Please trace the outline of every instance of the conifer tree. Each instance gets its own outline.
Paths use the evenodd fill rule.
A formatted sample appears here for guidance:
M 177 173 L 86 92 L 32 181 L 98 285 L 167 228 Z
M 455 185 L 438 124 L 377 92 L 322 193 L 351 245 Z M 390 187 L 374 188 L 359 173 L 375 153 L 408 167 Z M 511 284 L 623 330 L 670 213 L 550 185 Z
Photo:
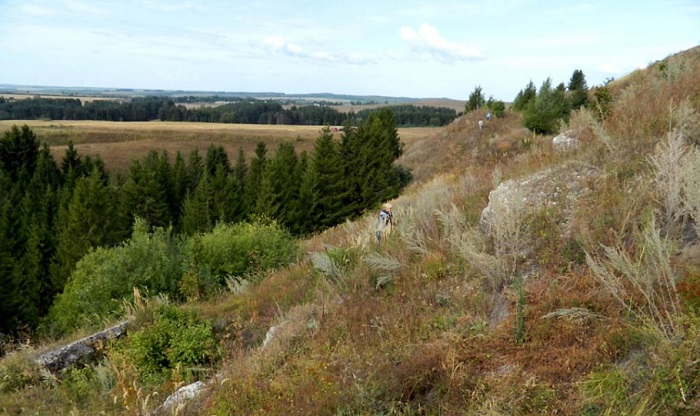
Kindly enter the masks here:
M 214 212 L 214 192 L 209 175 L 206 171 L 199 180 L 196 189 L 186 197 L 183 206 L 182 225 L 182 229 L 185 234 L 190 235 L 207 232 L 214 228 L 216 220 Z
M 69 182 L 74 183 L 77 179 L 85 174 L 83 162 L 74 146 L 72 141 L 69 141 L 67 149 L 61 161 L 61 170 L 66 181 Z
M 189 182 L 188 187 L 189 190 L 194 190 L 197 186 L 200 179 L 204 172 L 204 163 L 198 151 L 195 147 L 190 153 L 188 157 L 187 169 L 188 173 L 188 178 Z
M 135 160 L 130 166 L 126 181 L 122 188 L 122 212 L 126 213 L 131 222 L 137 217 L 141 218 L 150 226 L 166 226 L 170 224 L 172 220 L 167 199 L 166 187 L 160 182 L 158 169 L 154 169 L 153 163 L 146 167 L 142 162 Z
M 341 222 L 347 214 L 343 208 L 344 198 L 346 192 L 343 165 L 341 158 L 339 143 L 335 141 L 330 129 L 326 127 L 321 131 L 321 135 L 316 139 L 311 157 L 304 176 L 300 199 L 308 221 L 304 228 L 309 232 L 318 232 Z
M 568 85 L 568 90 L 570 94 L 570 103 L 571 109 L 575 110 L 588 104 L 588 89 L 584 74 L 582 70 L 575 70 L 573 73 Z
M 523 124 L 529 129 L 539 134 L 550 134 L 555 132 L 558 128 L 560 119 L 566 119 L 568 116 L 568 103 L 565 96 L 563 83 L 555 89 L 551 88 L 551 79 L 547 78 L 543 83 L 535 99 L 529 102 L 523 114 Z
M 95 169 L 89 176 L 78 179 L 71 199 L 67 209 L 59 213 L 58 236 L 56 252 L 51 268 L 51 278 L 54 289 L 58 292 L 62 290 L 77 262 L 92 248 L 100 246 L 109 246 L 121 241 L 125 238 L 124 231 L 113 201 L 115 200 L 113 192 L 104 184 L 99 170 Z
M 245 184 L 248 173 L 248 167 L 243 149 L 239 147 L 238 155 L 233 171 L 234 177 L 237 182 L 241 192 L 245 192 Z
M 515 98 L 511 107 L 515 111 L 524 111 L 528 104 L 536 98 L 537 94 L 537 90 L 532 80 L 531 80 L 524 89 L 519 91 Z
M 266 164 L 261 183 L 255 211 L 276 219 L 279 223 L 288 228 L 293 225 L 295 208 L 298 201 L 301 179 L 298 175 L 297 167 L 298 159 L 294 147 L 291 143 L 281 143 L 272 159 Z
M 263 142 L 258 142 L 256 148 L 254 157 L 250 160 L 250 166 L 247 177 L 245 187 L 245 204 L 248 208 L 250 213 L 261 213 L 257 211 L 258 206 L 257 202 L 260 189 L 262 183 L 263 175 L 267 162 L 267 145 Z
M 17 182 L 20 178 L 20 172 L 24 170 L 26 179 L 31 178 L 36 167 L 39 150 L 39 145 L 36 139 L 35 133 L 25 124 L 21 129 L 14 124 L 11 129 L 4 132 L 3 138 L 0 142 L 0 163 L 5 171 L 8 173 L 12 181 Z
M 178 230 L 180 230 L 181 218 L 183 211 L 183 206 L 186 196 L 194 190 L 189 188 L 190 184 L 187 167 L 183 156 L 181 152 L 177 151 L 175 156 L 175 160 L 171 170 L 172 174 L 171 184 L 172 182 L 172 200 L 171 211 L 174 218 L 174 222 Z
M 212 144 L 208 149 L 206 158 L 205 167 L 207 171 L 211 176 L 215 175 L 218 168 L 221 167 L 223 168 L 225 174 L 229 174 L 232 171 L 228 155 L 222 146 L 216 146 Z

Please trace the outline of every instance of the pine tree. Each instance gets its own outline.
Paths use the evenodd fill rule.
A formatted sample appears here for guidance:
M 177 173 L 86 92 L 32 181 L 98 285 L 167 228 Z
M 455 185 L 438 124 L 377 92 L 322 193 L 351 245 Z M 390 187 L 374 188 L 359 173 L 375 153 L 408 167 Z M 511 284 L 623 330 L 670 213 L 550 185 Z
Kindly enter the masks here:
M 318 232 L 337 224 L 343 220 L 346 214 L 343 209 L 345 191 L 344 182 L 344 174 L 339 145 L 328 128 L 324 128 L 314 144 L 314 149 L 310 158 L 309 165 L 305 172 L 300 198 L 302 204 L 308 206 L 308 222 L 304 228 L 310 232 Z
M 0 164 L 14 182 L 17 182 L 21 176 L 20 171 L 25 171 L 25 178 L 29 179 L 33 174 L 36 167 L 39 151 L 39 145 L 36 139 L 35 133 L 25 124 L 21 129 L 14 124 L 11 129 L 4 132 L 3 138 L 0 142 Z
M 484 106 L 486 101 L 484 95 L 480 86 L 476 86 L 473 92 L 471 93 L 465 106 L 465 113 L 476 110 Z
M 219 167 L 223 168 L 225 174 L 229 174 L 232 171 L 228 155 L 222 146 L 216 146 L 212 144 L 208 149 L 207 155 L 206 157 L 205 168 L 210 175 L 213 176 L 217 173 L 216 172 Z
M 189 182 L 188 187 L 189 190 L 194 190 L 197 186 L 200 179 L 204 172 L 204 164 L 198 150 L 195 147 L 190 153 L 188 157 L 187 169 Z
M 569 83 L 568 88 L 570 95 L 570 108 L 575 110 L 588 104 L 588 89 L 584 74 L 582 70 L 575 70 L 573 73 Z
M 256 211 L 257 207 L 258 194 L 262 183 L 263 175 L 267 162 L 267 145 L 263 142 L 258 142 L 256 148 L 254 157 L 251 160 L 246 182 L 245 187 L 245 204 L 251 212 L 249 213 L 259 214 L 260 212 Z
M 519 91 L 515 98 L 511 107 L 515 111 L 521 111 L 525 110 L 529 103 L 535 99 L 537 95 L 537 90 L 532 80 L 531 79 L 524 90 Z
M 183 206 L 182 225 L 182 229 L 185 234 L 190 235 L 207 232 L 213 229 L 216 219 L 214 212 L 214 192 L 209 175 L 206 171 L 199 181 L 195 190 L 186 197 Z
M 298 201 L 301 178 L 297 176 L 297 167 L 298 159 L 294 147 L 291 143 L 281 143 L 273 158 L 266 164 L 258 194 L 257 203 L 255 211 L 275 219 L 285 227 L 289 227 L 293 224 L 294 218 L 295 205 Z
M 130 218 L 131 222 L 137 217 L 142 218 L 150 226 L 166 226 L 172 223 L 172 218 L 167 198 L 167 191 L 168 185 L 162 183 L 162 173 L 157 162 L 158 158 L 157 154 L 147 157 L 145 163 L 135 160 L 130 166 L 126 181 L 121 189 L 123 206 L 122 211 Z
M 51 268 L 51 276 L 54 289 L 58 292 L 62 290 L 77 262 L 92 248 L 112 245 L 122 241 L 125 237 L 121 222 L 114 206 L 114 194 L 103 182 L 99 170 L 95 169 L 88 177 L 80 178 L 76 184 L 71 200 L 67 208 L 59 214 L 57 250 Z
M 543 83 L 535 99 L 529 102 L 523 114 L 523 124 L 529 129 L 539 134 L 550 134 L 556 132 L 559 126 L 559 120 L 568 118 L 568 102 L 565 96 L 565 87 L 561 83 L 556 89 L 552 89 L 551 84 L 551 79 L 547 78 Z
M 65 178 L 71 177 L 74 182 L 79 177 L 83 176 L 85 173 L 84 165 L 77 151 L 74 146 L 72 141 L 69 141 L 67 149 L 65 154 L 61 162 L 61 170 Z
M 245 193 L 245 185 L 248 173 L 248 167 L 243 149 L 239 147 L 238 155 L 233 171 L 233 175 L 237 182 L 241 192 Z
M 188 173 L 187 166 L 181 152 L 177 150 L 174 163 L 171 170 L 172 172 L 172 194 L 171 196 L 172 200 L 171 211 L 173 215 L 175 224 L 177 229 L 181 231 L 181 219 L 183 211 L 183 207 L 184 201 L 187 195 L 195 189 L 189 189 L 190 183 Z

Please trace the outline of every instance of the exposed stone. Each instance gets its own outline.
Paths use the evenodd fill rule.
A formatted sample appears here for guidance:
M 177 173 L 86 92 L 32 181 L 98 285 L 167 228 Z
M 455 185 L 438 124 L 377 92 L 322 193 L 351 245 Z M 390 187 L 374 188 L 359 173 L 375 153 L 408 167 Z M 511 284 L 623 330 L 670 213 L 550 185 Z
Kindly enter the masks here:
M 182 387 L 168 397 L 161 406 L 160 406 L 155 410 L 154 415 L 163 414 L 183 403 L 200 395 L 207 385 L 201 381 L 198 381 Z
M 600 174 L 597 168 L 580 162 L 571 161 L 554 168 L 545 170 L 520 180 L 507 180 L 490 192 L 488 205 L 482 212 L 480 223 L 481 230 L 489 230 L 495 204 L 516 204 L 528 213 L 532 213 L 544 208 L 555 208 L 562 213 L 567 222 L 573 217 L 577 201 L 583 196 L 589 192 Z M 518 202 L 512 199 L 518 197 Z
M 42 354 L 36 357 L 35 361 L 38 366 L 43 367 L 53 372 L 58 372 L 76 364 L 77 363 L 86 361 L 94 355 L 97 344 L 113 339 L 117 339 L 126 334 L 127 327 L 130 322 L 124 321 L 114 326 L 104 330 L 78 340 L 60 348 Z
M 575 150 L 579 148 L 580 144 L 579 140 L 575 137 L 573 131 L 569 130 L 556 136 L 552 140 L 553 147 L 555 151 L 563 152 L 567 152 Z

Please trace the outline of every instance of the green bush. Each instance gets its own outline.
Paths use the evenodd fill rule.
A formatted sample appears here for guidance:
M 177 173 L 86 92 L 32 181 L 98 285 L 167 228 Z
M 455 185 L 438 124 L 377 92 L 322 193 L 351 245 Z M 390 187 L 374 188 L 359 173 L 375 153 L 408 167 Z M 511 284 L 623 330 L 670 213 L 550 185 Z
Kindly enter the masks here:
M 162 305 L 155 309 L 153 322 L 145 326 L 130 336 L 126 345 L 126 351 L 144 380 L 158 380 L 168 371 L 176 368 L 183 373 L 183 377 L 189 378 L 203 367 L 207 368 L 217 362 L 221 357 L 221 352 L 215 340 L 212 329 L 211 324 L 201 319 L 192 311 L 184 311 L 172 305 Z
M 170 230 L 158 229 L 149 234 L 141 221 L 137 221 L 132 238 L 122 245 L 111 248 L 98 248 L 85 255 L 77 264 L 63 293 L 58 296 L 43 324 L 45 331 L 53 335 L 62 335 L 81 326 L 96 326 L 102 323 L 105 317 L 114 316 L 121 310 L 122 303 L 118 300 L 133 297 L 133 287 L 145 289 L 150 293 L 164 293 L 176 295 L 182 274 L 182 261 L 180 257 L 177 241 L 171 234 Z
M 284 229 L 275 223 L 268 224 L 258 223 L 240 223 L 236 224 L 218 224 L 211 233 L 191 237 L 187 242 L 187 256 L 190 269 L 198 270 L 204 283 L 223 285 L 227 276 L 244 276 L 254 271 L 272 269 L 287 265 L 295 260 L 299 252 L 298 242 Z
M 12 352 L 5 356 L 0 363 L 0 392 L 9 392 L 14 390 L 21 389 L 28 385 L 37 384 L 41 379 L 40 371 L 32 358 L 33 352 L 31 349 Z

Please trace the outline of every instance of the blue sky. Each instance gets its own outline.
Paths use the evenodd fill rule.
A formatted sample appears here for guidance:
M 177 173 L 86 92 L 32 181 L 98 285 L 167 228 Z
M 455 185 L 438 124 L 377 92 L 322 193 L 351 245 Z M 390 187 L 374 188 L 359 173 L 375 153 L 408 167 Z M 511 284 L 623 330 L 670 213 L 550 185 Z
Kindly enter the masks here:
M 328 1 L 292 0 L 243 1 L 239 0 L 98 0 L 0 0 L 0 83 L 51 86 L 129 88 L 302 93 L 330 92 L 339 94 L 464 98 L 479 84 L 485 95 L 509 102 L 531 80 L 538 86 L 549 76 L 554 84 L 567 83 L 575 69 L 583 70 L 589 86 L 598 85 L 608 78 L 621 76 L 671 54 L 700 44 L 700 0 L 634 1 L 599 0 L 579 1 L 509 0 L 494 1 L 416 0 L 383 1 L 379 0 Z

